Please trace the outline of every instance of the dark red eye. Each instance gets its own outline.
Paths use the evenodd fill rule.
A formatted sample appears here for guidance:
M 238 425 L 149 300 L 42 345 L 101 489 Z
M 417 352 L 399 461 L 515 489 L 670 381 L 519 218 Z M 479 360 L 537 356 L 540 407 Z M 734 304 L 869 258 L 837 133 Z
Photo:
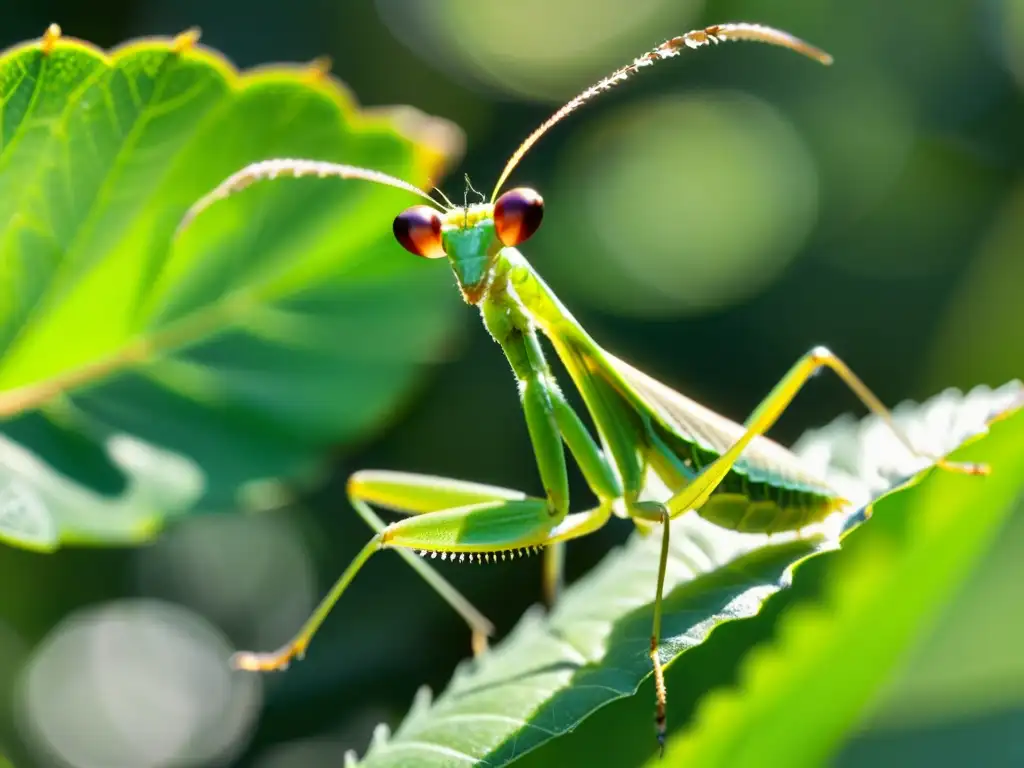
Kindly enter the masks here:
M 516 246 L 526 241 L 538 230 L 543 217 L 543 200 L 536 191 L 526 188 L 515 188 L 501 195 L 495 203 L 494 214 L 495 231 L 500 242 L 507 246 Z
M 393 232 L 395 237 L 404 248 L 415 255 L 433 259 L 445 256 L 441 234 L 442 220 L 438 211 L 426 205 L 419 205 L 408 208 L 396 217 L 393 223 Z

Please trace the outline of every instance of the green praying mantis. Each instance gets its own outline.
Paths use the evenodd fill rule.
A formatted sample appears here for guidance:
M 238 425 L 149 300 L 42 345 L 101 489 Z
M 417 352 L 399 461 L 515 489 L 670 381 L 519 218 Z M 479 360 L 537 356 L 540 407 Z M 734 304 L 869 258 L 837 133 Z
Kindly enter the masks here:
M 489 202 L 460 206 L 439 204 L 427 193 L 399 179 L 374 170 L 312 160 L 278 159 L 254 163 L 233 175 L 189 209 L 181 226 L 212 204 L 260 180 L 310 175 L 367 181 L 399 188 L 430 201 L 401 212 L 393 222 L 394 237 L 407 251 L 427 259 L 447 258 L 465 302 L 478 308 L 485 327 L 500 346 L 514 373 L 545 496 L 451 479 L 387 471 L 357 471 L 348 482 L 349 501 L 375 532 L 294 638 L 276 652 L 235 654 L 235 667 L 255 671 L 284 669 L 293 658 L 300 658 L 333 606 L 370 556 L 383 549 L 396 549 L 463 617 L 473 631 L 474 649 L 480 653 L 493 629 L 488 621 L 421 557 L 486 561 L 542 550 L 545 602 L 552 606 L 561 588 L 564 543 L 600 529 L 614 516 L 632 519 L 644 532 L 662 531 L 649 653 L 655 678 L 657 739 L 665 747 L 666 690 L 659 650 L 661 615 L 671 521 L 689 511 L 732 531 L 765 533 L 792 532 L 820 522 L 848 503 L 789 451 L 764 436 L 811 376 L 824 367 L 833 370 L 872 412 L 879 415 L 910 452 L 924 457 L 894 424 L 887 409 L 842 360 L 820 346 L 799 359 L 741 426 L 681 395 L 604 350 L 574 318 L 517 248 L 539 230 L 545 206 L 539 193 L 520 187 L 498 194 L 516 166 L 543 134 L 579 107 L 646 67 L 685 51 L 728 41 L 757 41 L 787 48 L 829 65 L 831 56 L 788 33 L 756 24 L 734 23 L 712 26 L 672 38 L 601 80 L 561 107 L 520 145 L 502 171 Z M 568 403 L 546 360 L 542 336 L 550 343 L 582 397 L 598 438 Z M 567 472 L 567 451 L 576 462 L 598 504 L 587 511 L 571 512 Z M 988 469 L 928 456 L 939 468 L 982 475 Z M 648 498 L 646 476 L 652 471 L 669 491 L 668 498 Z M 375 513 L 374 506 L 404 516 L 387 526 Z

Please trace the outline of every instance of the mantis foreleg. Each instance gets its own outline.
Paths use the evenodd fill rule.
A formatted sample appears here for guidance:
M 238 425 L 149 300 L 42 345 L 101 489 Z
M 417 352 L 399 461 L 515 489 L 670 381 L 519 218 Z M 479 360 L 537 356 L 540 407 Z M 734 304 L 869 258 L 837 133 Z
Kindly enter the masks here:
M 402 514 L 426 516 L 446 509 L 463 508 L 504 501 L 513 502 L 526 500 L 525 494 L 503 488 L 423 475 L 378 471 L 357 472 L 350 478 L 347 491 L 351 504 L 376 534 L 351 563 L 294 638 L 275 652 L 263 654 L 241 653 L 236 655 L 233 661 L 238 668 L 266 671 L 286 668 L 292 658 L 301 658 L 313 636 L 358 570 L 374 552 L 384 547 L 388 527 L 369 506 L 374 504 Z M 473 632 L 473 652 L 478 653 L 486 648 L 487 638 L 493 632 L 493 625 L 451 584 L 412 551 L 398 547 L 399 554 L 465 619 Z
M 354 507 L 376 532 L 374 536 L 352 561 L 297 634 L 277 651 L 266 653 L 239 652 L 232 661 L 237 668 L 258 671 L 285 669 L 293 658 L 302 658 L 311 640 L 339 598 L 369 557 L 380 549 L 395 548 L 465 619 L 473 630 L 476 644 L 492 630 L 489 623 L 454 587 L 414 554 L 458 560 L 502 560 L 591 533 L 604 524 L 610 515 L 610 504 L 556 519 L 549 514 L 549 501 L 506 489 L 440 478 L 391 472 L 359 472 L 350 479 L 349 492 Z M 411 516 L 385 526 L 369 506 L 374 503 Z

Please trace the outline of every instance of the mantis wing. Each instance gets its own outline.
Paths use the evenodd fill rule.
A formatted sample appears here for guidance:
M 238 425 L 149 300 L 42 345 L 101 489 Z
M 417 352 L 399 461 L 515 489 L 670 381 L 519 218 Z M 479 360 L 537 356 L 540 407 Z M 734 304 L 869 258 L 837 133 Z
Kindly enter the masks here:
M 609 450 L 621 468 L 632 461 L 638 470 L 636 476 L 623 471 L 625 489 L 641 489 L 646 471 L 652 469 L 674 494 L 682 490 L 686 485 L 744 434 L 744 427 L 708 409 L 602 349 L 590 339 L 569 337 L 552 342 L 581 392 Z M 800 458 L 771 439 L 759 436 L 754 439 L 733 466 L 728 476 L 697 513 L 714 523 L 734 530 L 753 532 L 773 532 L 796 529 L 821 520 L 846 504 L 827 483 L 806 467 Z

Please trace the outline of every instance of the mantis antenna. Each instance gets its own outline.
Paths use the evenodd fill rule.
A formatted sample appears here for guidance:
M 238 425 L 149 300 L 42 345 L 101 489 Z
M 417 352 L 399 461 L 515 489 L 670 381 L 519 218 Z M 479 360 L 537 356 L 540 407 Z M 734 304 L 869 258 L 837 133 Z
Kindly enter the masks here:
M 587 102 L 625 81 L 628 77 L 643 68 L 680 54 L 684 48 L 694 49 L 726 41 L 754 41 L 785 47 L 829 66 L 833 60 L 829 54 L 792 35 L 770 27 L 747 23 L 733 23 L 712 26 L 670 39 L 593 85 L 565 104 L 529 135 L 509 159 L 495 186 L 491 199 L 492 204 L 506 180 L 525 155 L 550 128 Z
M 452 202 L 445 194 L 441 189 L 435 186 L 432 191 L 437 193 L 439 197 L 443 199 L 444 203 L 447 204 L 448 209 L 455 209 L 456 207 Z
M 529 135 L 509 159 L 494 188 L 491 199 L 492 204 L 506 180 L 525 155 L 550 128 L 594 97 L 620 84 L 640 69 L 680 54 L 684 48 L 694 49 L 726 41 L 756 41 L 787 48 L 827 65 L 832 63 L 832 56 L 793 35 L 766 26 L 746 23 L 733 23 L 712 26 L 670 39 L 590 87 L 564 105 Z M 297 177 L 315 175 L 322 178 L 358 179 L 386 185 L 410 192 L 430 202 L 436 208 L 442 207 L 436 200 L 422 190 L 400 179 L 378 171 L 323 161 L 300 159 L 271 159 L 254 163 L 236 172 L 190 207 L 176 229 L 175 236 L 179 235 L 200 213 L 213 204 L 257 182 L 284 176 Z
M 251 164 L 233 174 L 191 206 L 175 230 L 175 237 L 188 226 L 194 218 L 211 205 L 259 181 L 275 179 L 279 176 L 299 177 L 313 175 L 323 178 L 358 179 L 387 185 L 413 193 L 427 200 L 435 207 L 440 207 L 439 203 L 424 191 L 407 182 L 379 171 L 322 161 L 298 159 L 270 159 Z

